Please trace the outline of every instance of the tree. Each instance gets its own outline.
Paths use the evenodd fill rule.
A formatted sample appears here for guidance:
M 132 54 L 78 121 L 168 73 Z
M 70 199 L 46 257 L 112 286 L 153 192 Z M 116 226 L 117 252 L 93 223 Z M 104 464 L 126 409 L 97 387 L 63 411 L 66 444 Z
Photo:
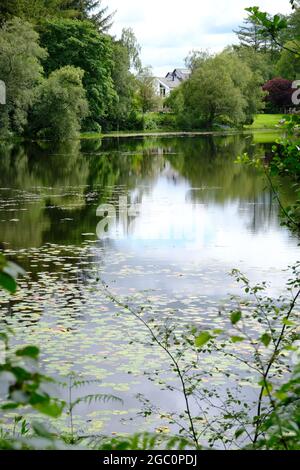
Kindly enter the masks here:
M 25 22 L 18 18 L 14 18 L 6 23 L 0 31 L 0 76 L 6 85 L 6 92 L 7 96 L 6 105 L 0 107 L 0 123 L 2 130 L 8 131 L 9 130 L 21 133 L 26 125 L 28 109 L 32 105 L 34 98 L 36 86 L 41 82 L 43 70 L 39 60 L 46 58 L 46 51 L 40 47 L 38 34 L 34 31 L 29 23 Z
M 146 67 L 141 69 L 141 70 L 137 77 L 137 98 L 139 106 L 143 114 L 147 112 L 152 111 L 158 106 L 159 99 L 155 92 L 154 79 L 151 67 Z
M 292 107 L 292 95 L 294 90 L 292 88 L 292 82 L 289 80 L 281 78 L 276 78 L 269 80 L 263 87 L 263 91 L 267 92 L 266 101 L 271 104 L 271 109 L 276 110 L 283 107 Z
M 250 47 L 257 51 L 262 50 L 266 50 L 268 45 L 265 37 L 261 34 L 259 25 L 257 25 L 255 21 L 248 16 L 244 21 L 243 25 L 239 26 L 239 29 L 232 31 L 237 34 L 241 46 L 245 47 Z
M 103 32 L 107 32 L 111 28 L 115 12 L 111 13 L 108 12 L 108 7 L 104 7 L 102 4 L 102 0 L 68 0 L 68 9 L 76 11 L 76 17 L 81 20 L 86 20 L 90 19 L 95 25 L 99 31 Z
M 117 96 L 114 88 L 112 76 L 113 62 L 113 43 L 111 38 L 98 32 L 92 23 L 87 21 L 83 21 L 63 19 L 45 21 L 41 26 L 40 31 L 41 43 L 48 51 L 48 57 L 44 64 L 45 71 L 47 75 L 60 68 L 69 65 L 80 68 L 84 71 L 83 84 L 86 90 L 90 110 L 90 114 L 83 127 L 88 130 L 100 130 L 101 126 L 105 126 L 106 120 L 117 100 Z
M 124 45 L 122 41 L 117 41 L 113 43 L 114 57 L 112 72 L 112 77 L 115 90 L 117 95 L 117 99 L 107 119 L 107 127 L 114 129 L 136 129 L 140 127 L 141 123 L 138 114 L 138 105 L 136 95 L 137 82 L 135 77 L 130 70 L 130 58 L 128 48 Z
M 37 0 L 33 1 L 21 0 L 1 0 L 0 9 L 0 24 L 13 17 L 18 17 L 26 19 L 32 23 L 36 23 L 43 19 L 62 16 L 63 17 L 76 17 L 78 12 L 69 8 L 70 0 Z
M 185 60 L 185 64 L 188 69 L 192 71 L 199 67 L 207 60 L 212 57 L 211 53 L 207 50 L 194 50 L 189 53 Z
M 252 73 L 250 68 L 240 60 L 238 56 L 230 51 L 226 51 L 221 54 L 201 61 L 201 67 L 196 68 L 189 79 L 173 92 L 167 102 L 175 111 L 178 120 L 184 127 L 191 128 L 205 127 L 210 128 L 217 123 L 224 123 L 234 125 L 240 125 L 251 121 L 252 117 L 262 105 L 262 93 L 260 86 L 261 76 Z
M 130 67 L 135 69 L 138 73 L 142 68 L 142 65 L 140 57 L 141 49 L 141 47 L 137 41 L 136 37 L 132 29 L 130 28 L 123 28 L 122 33 L 121 39 L 121 43 L 127 48 L 128 54 L 130 61 Z
M 102 0 L 36 0 L 32 1 L 24 0 L 1 0 L 0 11 L 0 24 L 14 16 L 26 19 L 33 23 L 39 23 L 43 20 L 53 18 L 76 18 L 82 20 L 90 20 L 97 28 L 100 32 L 106 32 L 111 28 L 114 13 L 108 13 L 108 7 L 102 7 Z
M 35 136 L 42 138 L 48 138 L 56 140 L 64 140 L 76 137 L 80 129 L 80 124 L 82 120 L 88 113 L 88 105 L 84 88 L 83 89 L 82 80 L 84 73 L 81 69 L 67 66 L 53 72 L 39 87 L 35 104 L 32 111 L 30 123 L 30 132 Z
M 286 49 L 295 49 L 300 51 L 300 40 L 290 41 L 286 43 L 287 48 L 281 52 L 280 58 L 276 66 L 276 71 L 278 76 L 282 76 L 286 79 L 292 80 L 296 80 L 300 75 L 300 54 L 296 55 L 290 51 Z
M 274 59 L 273 54 L 268 51 L 263 51 L 261 50 L 257 51 L 253 48 L 249 47 L 233 46 L 233 49 L 239 58 L 250 68 L 252 72 L 260 75 L 262 79 L 261 85 L 270 79 L 274 77 L 275 70 L 276 66 Z

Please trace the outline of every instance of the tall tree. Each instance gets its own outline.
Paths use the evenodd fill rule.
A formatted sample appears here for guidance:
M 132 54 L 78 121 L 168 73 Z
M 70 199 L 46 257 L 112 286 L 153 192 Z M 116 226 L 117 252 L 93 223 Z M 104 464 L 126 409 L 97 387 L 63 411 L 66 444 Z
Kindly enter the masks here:
M 1 0 L 0 7 L 0 23 L 3 23 L 7 20 L 13 17 L 18 17 L 23 18 L 33 23 L 39 22 L 42 19 L 57 17 L 76 17 L 79 13 L 74 9 L 70 8 L 69 0 L 37 0 L 33 1 L 23 0 Z
M 84 126 L 89 130 L 99 130 L 101 126 L 105 126 L 105 121 L 115 103 L 117 98 L 112 79 L 113 57 L 113 44 L 112 40 L 109 36 L 99 33 L 92 23 L 84 21 L 59 19 L 46 21 L 41 25 L 40 34 L 40 40 L 43 47 L 47 48 L 48 52 L 48 57 L 44 64 L 45 71 L 47 75 L 59 68 L 69 65 L 81 68 L 84 72 L 83 83 L 87 93 L 87 97 L 89 104 L 90 114 Z
M 25 22 L 18 18 L 15 18 L 4 24 L 0 31 L 0 76 L 6 85 L 6 92 L 7 96 L 6 105 L 0 107 L 0 125 L 2 129 L 15 131 L 21 133 L 26 125 L 28 109 L 33 103 L 36 87 L 42 79 L 42 74 L 43 70 L 41 65 L 40 60 L 46 57 L 46 51 L 40 47 L 38 34 L 34 31 L 29 23 Z
M 90 19 L 96 26 L 101 32 L 108 32 L 112 25 L 115 12 L 109 13 L 109 7 L 103 5 L 103 0 L 68 0 L 68 8 L 77 12 L 78 19 L 85 20 Z
M 130 67 L 135 69 L 137 72 L 141 71 L 142 67 L 141 59 L 140 57 L 141 51 L 141 47 L 137 40 L 133 30 L 130 28 L 124 28 L 122 31 L 121 42 L 127 49 L 129 58 L 130 60 Z
M 154 79 L 151 67 L 146 67 L 141 69 L 137 77 L 137 97 L 140 108 L 143 113 L 154 110 L 158 104 L 159 100 L 155 92 Z
M 243 25 L 239 26 L 240 27 L 232 32 L 236 33 L 240 42 L 241 46 L 245 46 L 253 48 L 256 51 L 267 48 L 267 43 L 266 38 L 264 38 L 260 32 L 260 27 L 252 20 L 248 16 L 244 21 Z
M 4 22 L 8 19 L 14 16 L 24 18 L 33 23 L 38 23 L 42 20 L 52 18 L 76 18 L 82 20 L 91 20 L 101 32 L 107 32 L 110 28 L 112 24 L 114 13 L 109 13 L 108 8 L 102 5 L 102 0 L 36 0 L 32 1 L 24 0 L 1 0 L 0 7 L 0 23 Z
M 279 60 L 277 63 L 276 68 L 277 75 L 286 79 L 293 80 L 297 80 L 300 76 L 300 52 L 298 56 L 291 52 L 291 50 L 296 50 L 300 51 L 300 44 L 300 40 L 293 40 L 285 43 L 286 49 L 282 50 Z
M 112 72 L 113 83 L 117 94 L 117 100 L 111 111 L 110 116 L 108 116 L 109 126 L 114 129 L 125 129 L 136 128 L 139 126 L 137 113 L 138 109 L 137 102 L 135 95 L 136 89 L 136 77 L 130 72 L 131 64 L 131 60 L 128 49 L 121 40 L 113 43 L 113 54 L 114 58 Z

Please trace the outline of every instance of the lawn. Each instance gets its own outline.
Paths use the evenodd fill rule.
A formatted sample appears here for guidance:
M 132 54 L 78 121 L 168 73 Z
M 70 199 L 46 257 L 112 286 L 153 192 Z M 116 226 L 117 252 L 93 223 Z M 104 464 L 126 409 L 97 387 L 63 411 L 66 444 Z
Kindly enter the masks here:
M 278 125 L 279 121 L 285 117 L 285 115 L 283 114 L 260 114 L 256 116 L 253 124 L 249 126 L 244 126 L 248 129 L 253 129 L 251 130 L 260 129 L 274 129 Z

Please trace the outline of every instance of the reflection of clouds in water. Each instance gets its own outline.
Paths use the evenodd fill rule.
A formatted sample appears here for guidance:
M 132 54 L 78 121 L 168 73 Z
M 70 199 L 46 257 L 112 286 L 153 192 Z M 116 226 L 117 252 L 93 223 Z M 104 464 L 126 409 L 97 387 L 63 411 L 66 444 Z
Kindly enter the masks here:
M 294 261 L 297 255 L 297 241 L 290 235 L 288 230 L 280 226 L 278 218 L 278 210 L 276 205 L 269 210 L 270 217 L 260 217 L 261 225 L 254 230 L 252 224 L 253 212 L 261 210 L 261 214 L 265 213 L 264 209 L 265 205 L 273 201 L 263 197 L 257 198 L 257 203 L 234 201 L 229 200 L 221 205 L 213 200 L 204 204 L 190 200 L 185 196 L 188 192 L 188 184 L 185 180 L 175 186 L 163 177 L 158 177 L 156 183 L 153 187 L 151 193 L 142 197 L 136 217 L 131 221 L 127 235 L 123 232 L 124 239 L 116 242 L 123 250 L 127 247 L 135 252 L 138 257 L 150 257 L 184 262 L 190 260 L 198 261 L 202 266 L 213 261 L 219 265 L 238 266 L 242 263 L 247 268 L 265 269 L 272 268 L 281 269 Z M 208 190 L 203 189 L 203 194 Z
M 159 319 L 172 318 L 178 323 L 198 324 L 202 329 L 220 325 L 219 308 L 229 310 L 228 293 L 240 293 L 240 289 L 228 274 L 232 268 L 240 268 L 254 283 L 267 279 L 272 283 L 271 294 L 277 295 L 288 275 L 281 270 L 296 260 L 298 252 L 297 241 L 279 224 L 277 207 L 264 188 L 265 184 L 254 171 L 233 164 L 236 155 L 243 152 L 245 145 L 244 138 L 227 138 L 123 140 L 105 143 L 106 153 L 84 156 L 80 153 L 74 159 L 71 155 L 32 159 L 21 153 L 23 164 L 14 169 L 12 156 L 1 160 L 0 181 L 12 191 L 1 191 L 2 203 L 17 203 L 16 214 L 26 208 L 22 220 L 23 233 L 18 229 L 19 237 L 15 238 L 15 226 L 5 223 L 1 234 L 13 247 L 40 246 L 44 247 L 19 252 L 21 264 L 26 262 L 33 279 L 31 286 L 18 294 L 7 320 L 16 331 L 18 341 L 42 345 L 45 363 L 50 372 L 65 374 L 70 368 L 82 372 L 85 376 L 101 378 L 103 391 L 121 394 L 131 418 L 140 407 L 133 396 L 140 391 L 165 409 L 183 409 L 182 396 L 163 393 L 143 376 L 144 369 L 168 367 L 158 350 L 145 346 L 147 339 L 143 328 L 127 315 L 115 316 L 117 309 L 104 295 L 95 278 L 103 278 L 118 296 L 130 296 L 135 305 L 150 301 Z M 95 229 L 97 224 L 96 209 L 101 203 L 118 204 L 120 195 L 128 197 L 128 208 L 138 204 L 139 211 L 130 211 L 130 226 L 123 225 L 122 239 L 96 240 Z M 118 415 L 114 415 L 105 426 L 110 431 L 123 430 Z M 134 433 L 141 426 L 134 419 L 125 427 Z M 88 410 L 79 409 L 84 420 Z M 44 206 L 44 196 L 52 203 Z M 15 187 L 23 189 L 16 197 Z M 111 150 L 121 144 L 120 150 Z

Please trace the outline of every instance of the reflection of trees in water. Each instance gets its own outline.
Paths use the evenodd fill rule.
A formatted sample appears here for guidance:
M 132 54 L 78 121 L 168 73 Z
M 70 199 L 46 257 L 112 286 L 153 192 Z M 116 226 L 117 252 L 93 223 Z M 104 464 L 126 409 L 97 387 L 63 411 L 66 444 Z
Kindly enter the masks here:
M 223 203 L 232 200 L 252 200 L 255 196 L 263 191 L 264 186 L 264 182 L 256 170 L 252 168 L 239 165 L 234 163 L 238 155 L 240 155 L 251 148 L 245 139 L 238 136 L 230 136 L 228 137 L 211 137 L 188 139 L 186 141 L 178 140 L 175 144 L 174 149 L 178 151 L 176 158 L 169 157 L 169 160 L 174 168 L 184 177 L 189 181 L 192 189 L 188 196 L 191 201 L 207 203 L 212 202 Z
M 254 232 L 261 230 L 273 223 L 278 223 L 278 205 L 271 190 L 259 171 L 252 167 L 235 164 L 237 157 L 245 152 L 250 155 L 259 154 L 264 155 L 265 147 L 252 144 L 252 138 L 234 135 L 226 137 L 207 137 L 182 140 L 178 139 L 174 143 L 173 151 L 177 154 L 176 158 L 168 157 L 173 168 L 181 175 L 189 181 L 192 189 L 187 196 L 188 200 L 198 203 L 217 203 L 222 204 L 237 201 L 242 215 L 243 210 L 247 209 L 247 218 L 252 211 L 252 218 L 249 228 Z M 282 189 L 285 190 L 286 182 L 282 182 Z M 285 199 L 289 200 L 289 195 L 285 192 Z
M 130 204 L 141 202 L 144 195 L 150 194 L 159 176 L 163 176 L 176 186 L 182 179 L 188 182 L 193 189 L 186 196 L 191 202 L 214 203 L 223 204 L 230 201 L 238 201 L 242 212 L 244 203 L 253 204 L 253 218 L 251 226 L 255 231 L 266 222 L 277 217 L 277 208 L 269 192 L 265 190 L 266 183 L 255 169 L 235 164 L 236 157 L 244 152 L 254 153 L 255 149 L 250 138 L 235 135 L 224 137 L 160 137 L 93 140 L 75 141 L 68 141 L 59 145 L 47 142 L 36 144 L 16 145 L 2 142 L 0 146 L 0 187 L 11 188 L 7 191 L 1 193 L 0 220 L 7 220 L 1 223 L 1 241 L 6 241 L 17 247 L 38 246 L 48 242 L 77 245 L 82 243 L 83 239 L 82 233 L 94 233 L 98 221 L 95 214 L 98 205 L 104 203 L 118 203 L 119 195 L 131 194 Z M 15 208 L 17 212 L 6 212 L 3 204 L 11 203 L 11 208 Z M 8 221 L 13 218 L 19 219 L 18 223 Z M 263 146 L 258 150 L 263 152 Z
M 278 224 L 278 205 L 274 199 L 271 189 L 254 197 L 252 202 L 248 202 L 249 206 L 247 208 L 247 218 L 251 217 L 251 220 L 248 224 L 248 229 L 253 233 L 257 233 L 264 230 L 269 228 L 271 224 Z M 240 210 L 244 210 L 245 206 L 244 204 L 240 204 Z
M 40 246 L 44 241 L 43 233 L 51 229 L 51 221 L 48 217 L 46 206 L 53 205 L 59 206 L 67 203 L 74 199 L 73 193 L 75 187 L 77 195 L 80 191 L 80 187 L 85 184 L 88 173 L 88 165 L 80 155 L 80 142 L 68 142 L 56 146 L 45 143 L 41 144 L 20 145 L 2 144 L 0 148 L 0 187 L 10 189 L 0 192 L 0 200 L 1 240 L 8 242 L 13 246 L 21 247 Z

